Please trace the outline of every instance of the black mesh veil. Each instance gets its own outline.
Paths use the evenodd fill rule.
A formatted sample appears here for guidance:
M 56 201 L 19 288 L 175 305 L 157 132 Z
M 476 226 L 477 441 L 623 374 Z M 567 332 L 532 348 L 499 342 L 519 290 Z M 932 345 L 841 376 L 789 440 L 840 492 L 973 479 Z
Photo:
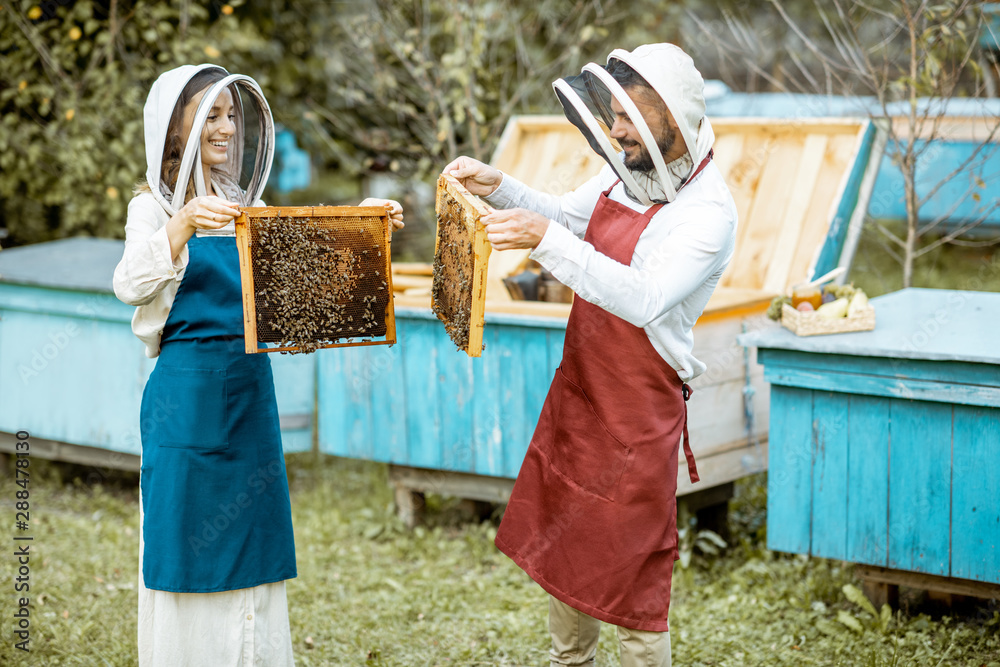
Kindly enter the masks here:
M 615 120 L 615 115 L 611 107 L 612 93 L 608 86 L 594 73 L 586 70 L 579 75 L 558 80 L 552 85 L 567 118 L 584 136 L 593 150 L 605 160 L 621 180 L 628 191 L 641 203 L 649 206 L 652 202 L 640 187 L 624 164 L 617 145 L 612 143 L 609 134 Z

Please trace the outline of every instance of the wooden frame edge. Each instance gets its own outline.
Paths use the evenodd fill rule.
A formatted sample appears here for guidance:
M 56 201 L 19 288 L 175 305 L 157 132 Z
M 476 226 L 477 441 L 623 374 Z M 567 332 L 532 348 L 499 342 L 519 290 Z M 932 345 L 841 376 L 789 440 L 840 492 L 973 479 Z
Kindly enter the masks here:
M 235 222 L 236 239 L 239 257 L 241 279 L 249 289 L 243 291 L 242 298 L 243 304 L 245 353 L 252 354 L 263 350 L 258 347 L 256 313 L 253 300 L 254 290 L 253 276 L 250 267 L 250 237 L 247 226 L 248 216 L 245 209 L 241 209 L 241 214 L 237 218 Z

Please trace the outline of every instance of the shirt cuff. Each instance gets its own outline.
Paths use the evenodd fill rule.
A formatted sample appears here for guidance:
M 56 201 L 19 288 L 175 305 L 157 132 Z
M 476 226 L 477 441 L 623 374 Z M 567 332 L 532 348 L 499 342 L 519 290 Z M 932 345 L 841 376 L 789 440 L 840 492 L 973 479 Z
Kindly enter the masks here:
M 566 257 L 567 251 L 573 244 L 581 241 L 570 230 L 550 219 L 548 227 L 540 242 L 530 254 L 529 258 L 535 260 L 545 268 L 554 274 L 557 268 Z
M 483 197 L 494 209 L 503 209 L 512 208 L 517 202 L 517 191 L 518 191 L 516 179 L 508 175 L 501 172 L 502 181 L 491 194 Z
M 156 274 L 179 280 L 188 262 L 188 251 L 187 244 L 182 248 L 175 261 L 173 260 L 166 225 L 157 230 L 150 239 L 150 243 L 153 253 Z

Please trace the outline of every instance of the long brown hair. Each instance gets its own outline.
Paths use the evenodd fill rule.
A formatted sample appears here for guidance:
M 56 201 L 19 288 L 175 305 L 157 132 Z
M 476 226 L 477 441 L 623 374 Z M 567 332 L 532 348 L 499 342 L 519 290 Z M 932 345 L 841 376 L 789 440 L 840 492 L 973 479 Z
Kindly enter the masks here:
M 175 191 L 183 153 L 188 137 L 182 135 L 185 109 L 196 95 L 227 76 L 222 68 L 212 67 L 200 71 L 193 76 L 184 87 L 173 110 L 168 126 L 161 162 L 161 180 L 171 192 Z M 192 170 L 192 176 L 189 180 L 185 192 L 184 203 L 196 196 Z M 150 185 L 141 180 L 135 189 L 136 194 L 150 191 Z M 195 170 L 201 167 L 197 164 Z

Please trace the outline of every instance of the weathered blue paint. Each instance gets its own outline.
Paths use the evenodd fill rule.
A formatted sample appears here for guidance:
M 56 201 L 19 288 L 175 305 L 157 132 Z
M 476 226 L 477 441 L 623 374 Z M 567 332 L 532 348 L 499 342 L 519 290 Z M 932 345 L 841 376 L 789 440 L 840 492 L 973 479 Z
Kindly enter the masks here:
M 770 470 L 768 480 L 768 546 L 772 549 L 797 553 L 809 553 L 811 541 L 811 487 L 813 444 L 812 392 L 792 387 L 771 386 L 771 414 L 781 415 L 781 419 L 772 419 L 769 434 L 769 450 Z
M 1000 454 L 997 447 L 1000 442 L 1000 411 L 984 408 L 955 406 L 952 450 L 951 520 L 953 525 L 952 538 L 952 563 L 951 572 L 953 576 L 982 581 L 994 581 L 1000 557 L 1000 543 L 995 539 L 999 518 L 996 509 L 998 502 L 996 480 L 1000 479 Z
M 815 267 L 809 278 L 814 278 L 824 274 L 837 267 L 844 245 L 851 217 L 858 203 L 861 183 L 870 160 L 872 144 L 876 133 L 875 125 L 869 121 L 866 126 L 858 153 L 858 157 L 853 164 L 845 182 L 844 188 Z
M 814 453 L 812 467 L 812 530 L 811 553 L 828 558 L 842 559 L 846 558 L 847 532 L 843 530 L 847 520 L 848 472 L 847 405 L 849 397 L 845 394 L 830 392 L 816 392 L 812 410 Z
M 924 573 L 1000 583 L 1000 505 L 995 494 L 1000 482 L 1000 359 L 992 333 L 1000 329 L 1000 294 L 910 289 L 873 299 L 879 324 L 873 332 L 800 338 L 779 327 L 740 336 L 740 343 L 758 346 L 758 357 L 771 384 L 771 410 L 768 517 L 768 546 L 773 549 L 828 557 Z
M 995 234 L 996 225 L 1000 225 L 1000 197 L 996 185 L 1000 175 L 1000 140 L 984 145 L 978 142 L 940 140 L 928 147 L 926 141 L 918 141 L 915 148 L 922 152 L 917 161 L 916 178 L 917 195 L 922 199 L 928 196 L 932 189 L 943 183 L 940 188 L 920 209 L 920 221 L 926 223 L 940 217 L 947 221 L 940 229 L 951 228 L 983 219 L 982 228 Z M 906 212 L 902 172 L 893 160 L 893 148 L 889 145 L 880 165 L 873 196 L 868 209 L 870 216 L 879 219 L 906 219 Z
M 111 292 L 113 270 L 123 251 L 123 242 L 104 239 L 71 239 L 0 251 L 0 432 L 13 433 L 23 428 L 37 438 L 104 449 L 113 452 L 140 454 L 139 409 L 142 390 L 156 361 L 145 357 L 143 345 L 132 335 L 130 323 L 134 308 L 121 303 Z M 312 447 L 315 364 L 309 357 L 271 355 L 283 438 L 285 451 L 307 451 Z
M 396 317 L 398 345 L 320 352 L 318 397 L 319 447 L 326 453 L 451 472 L 461 472 L 513 479 L 519 470 L 551 379 L 561 358 L 565 319 L 488 313 L 484 332 L 485 352 L 480 358 L 471 358 L 455 348 L 435 316 L 426 309 L 397 308 Z M 363 422 L 371 422 L 371 439 L 363 445 L 351 434 L 364 432 Z M 371 409 L 359 400 L 363 394 L 371 395 Z M 362 393 L 352 397 L 355 385 L 367 384 Z M 365 349 L 368 356 L 355 354 Z
M 846 561 L 887 567 L 889 463 L 889 400 L 873 396 L 849 395 L 847 432 L 845 442 L 848 452 L 847 486 L 847 548 Z
M 950 524 L 951 447 L 952 405 L 945 403 L 897 400 L 890 402 L 890 464 L 889 487 L 889 536 L 888 567 L 947 576 L 949 572 Z

